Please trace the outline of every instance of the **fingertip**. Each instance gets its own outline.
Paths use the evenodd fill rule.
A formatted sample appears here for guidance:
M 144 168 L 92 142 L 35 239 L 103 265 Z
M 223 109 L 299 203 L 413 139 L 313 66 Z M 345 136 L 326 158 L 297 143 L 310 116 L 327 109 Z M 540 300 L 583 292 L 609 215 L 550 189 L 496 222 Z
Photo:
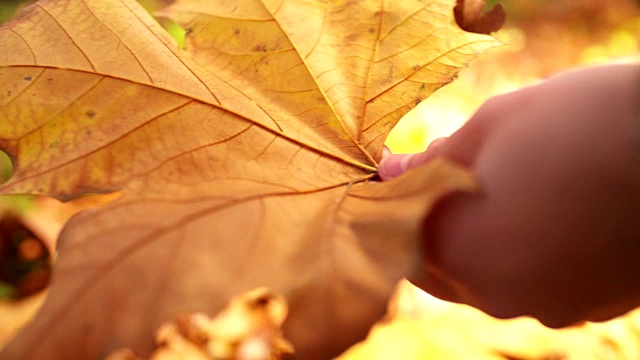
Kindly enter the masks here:
M 384 144 L 382 151 L 382 155 L 381 159 L 383 160 L 388 157 L 392 155 L 392 151 L 385 145 Z
M 378 173 L 383 180 L 388 180 L 396 177 L 402 174 L 407 171 L 409 164 L 410 159 L 413 157 L 413 154 L 401 154 L 397 155 L 391 155 L 382 159 L 378 171 Z
M 437 149 L 443 145 L 448 139 L 448 137 L 440 137 L 435 139 L 430 142 L 427 148 L 427 151 L 433 151 Z

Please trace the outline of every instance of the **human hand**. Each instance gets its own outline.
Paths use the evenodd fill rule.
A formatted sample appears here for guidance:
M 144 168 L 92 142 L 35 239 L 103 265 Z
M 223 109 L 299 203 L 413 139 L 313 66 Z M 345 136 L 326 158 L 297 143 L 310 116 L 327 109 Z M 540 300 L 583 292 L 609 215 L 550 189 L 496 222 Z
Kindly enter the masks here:
M 442 299 L 469 304 L 501 319 L 530 314 L 551 327 L 560 327 L 584 320 L 604 320 L 640 306 L 640 64 L 597 67 L 563 74 L 538 85 L 491 99 L 456 133 L 431 145 L 425 152 L 414 155 L 392 155 L 382 162 L 379 172 L 383 179 L 389 179 L 439 156 L 445 157 L 472 170 L 482 188 L 478 194 L 457 193 L 442 199 L 425 221 L 424 232 L 425 269 L 423 278 L 411 280 L 425 290 Z

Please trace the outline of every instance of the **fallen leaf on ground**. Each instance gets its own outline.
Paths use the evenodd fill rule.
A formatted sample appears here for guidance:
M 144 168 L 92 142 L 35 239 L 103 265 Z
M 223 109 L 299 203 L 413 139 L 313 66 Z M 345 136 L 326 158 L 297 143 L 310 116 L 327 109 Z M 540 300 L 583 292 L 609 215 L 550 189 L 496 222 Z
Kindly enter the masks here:
M 66 203 L 61 203 L 54 199 L 43 197 L 20 196 L 14 197 L 2 197 L 0 205 L 0 279 L 0 283 L 3 288 L 11 293 L 0 297 L 0 348 L 21 328 L 31 320 L 46 298 L 51 264 L 55 259 L 55 242 L 65 222 L 73 215 L 84 209 L 105 204 L 116 199 L 120 195 L 116 194 L 82 197 Z
M 128 0 L 42 0 L 0 27 L 0 84 L 0 146 L 13 158 L 14 175 L 0 187 L 2 193 L 37 193 L 68 200 L 86 193 L 123 192 L 120 200 L 76 215 L 66 226 L 58 243 L 59 257 L 49 297 L 37 319 L 1 355 L 13 359 L 71 359 L 100 357 L 126 346 L 146 357 L 154 346 L 150 334 L 164 322 L 186 312 L 217 313 L 229 298 L 263 285 L 284 296 L 291 308 L 284 330 L 301 359 L 327 359 L 364 337 L 372 323 L 381 316 L 396 281 L 421 269 L 420 222 L 435 200 L 452 191 L 472 191 L 475 186 L 469 173 L 440 160 L 387 183 L 373 181 L 385 137 L 402 115 L 453 78 L 460 67 L 497 42 L 489 36 L 466 33 L 454 25 L 452 0 L 420 1 L 214 1 L 178 0 L 158 14 L 179 21 L 187 31 L 185 50 L 178 50 L 170 37 L 136 2 Z
M 202 313 L 187 314 L 170 323 L 162 325 L 156 334 L 156 348 L 150 358 L 152 360 L 177 359 L 186 360 L 275 360 L 282 359 L 284 354 L 293 354 L 293 347 L 283 336 L 281 327 L 286 317 L 287 309 L 286 299 L 263 288 L 259 288 L 236 297 L 213 319 Z M 125 348 L 110 355 L 107 360 L 121 360 L 137 358 L 131 350 Z

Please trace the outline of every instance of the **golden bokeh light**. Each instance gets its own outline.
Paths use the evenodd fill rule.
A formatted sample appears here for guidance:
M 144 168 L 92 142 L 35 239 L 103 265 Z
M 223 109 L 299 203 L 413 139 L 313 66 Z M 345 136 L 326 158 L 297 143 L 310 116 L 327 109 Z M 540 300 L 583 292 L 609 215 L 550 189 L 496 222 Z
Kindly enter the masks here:
M 464 124 L 477 108 L 490 97 L 515 90 L 534 83 L 555 73 L 574 67 L 610 62 L 631 61 L 640 61 L 640 4 L 630 0 L 617 0 L 596 4 L 592 1 L 573 1 L 563 0 L 552 3 L 534 0 L 522 1 L 504 1 L 509 16 L 505 27 L 494 35 L 506 45 L 492 50 L 481 56 L 460 72 L 458 79 L 438 91 L 405 116 L 387 138 L 386 145 L 395 153 L 407 153 L 423 151 L 430 142 L 439 137 L 448 136 Z

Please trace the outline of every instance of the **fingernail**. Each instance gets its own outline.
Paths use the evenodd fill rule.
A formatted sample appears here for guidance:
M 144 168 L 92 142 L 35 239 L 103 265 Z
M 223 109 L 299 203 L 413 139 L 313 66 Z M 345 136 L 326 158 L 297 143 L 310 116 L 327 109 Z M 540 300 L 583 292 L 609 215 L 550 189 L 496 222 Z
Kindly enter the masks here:
M 409 162 L 413 155 L 414 154 L 400 154 L 396 155 L 392 155 L 385 158 L 381 161 L 378 172 L 380 176 L 383 180 L 391 179 L 400 175 L 407 171 L 409 166 Z
M 392 154 L 391 150 L 385 145 L 384 144 L 382 151 L 382 159 L 384 159 Z
M 403 173 L 409 170 L 409 163 L 415 154 L 403 154 L 400 159 L 400 165 L 401 173 Z

